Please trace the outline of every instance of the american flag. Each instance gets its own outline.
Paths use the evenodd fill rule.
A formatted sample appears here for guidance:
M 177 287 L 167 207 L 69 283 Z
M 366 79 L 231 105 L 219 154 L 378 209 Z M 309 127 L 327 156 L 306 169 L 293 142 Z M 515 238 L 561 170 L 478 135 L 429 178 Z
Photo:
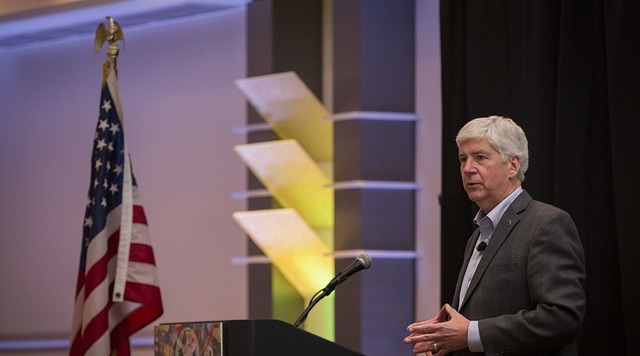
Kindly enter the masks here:
M 102 86 L 99 117 L 94 139 L 91 170 L 91 179 L 84 221 L 82 245 L 71 334 L 70 355 L 130 355 L 129 337 L 158 318 L 164 312 L 157 278 L 156 267 L 145 214 L 137 190 L 124 140 L 122 114 L 117 85 L 116 72 L 112 65 L 107 67 Z

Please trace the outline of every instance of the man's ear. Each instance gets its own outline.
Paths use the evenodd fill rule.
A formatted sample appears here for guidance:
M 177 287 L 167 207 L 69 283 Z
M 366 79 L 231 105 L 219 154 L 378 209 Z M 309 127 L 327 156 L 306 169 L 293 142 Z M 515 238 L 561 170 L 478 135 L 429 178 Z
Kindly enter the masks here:
M 515 155 L 510 157 L 509 162 L 510 167 L 509 174 L 509 178 L 511 178 L 516 177 L 520 169 L 521 164 L 521 160 L 520 156 Z

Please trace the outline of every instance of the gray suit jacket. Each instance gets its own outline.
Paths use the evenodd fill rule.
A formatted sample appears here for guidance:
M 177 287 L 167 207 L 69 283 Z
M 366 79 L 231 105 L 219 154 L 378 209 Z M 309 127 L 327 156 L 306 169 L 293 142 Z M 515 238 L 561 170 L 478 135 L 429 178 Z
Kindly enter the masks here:
M 576 355 L 576 341 L 585 313 L 585 273 L 583 249 L 574 223 L 567 213 L 553 206 L 533 200 L 527 192 L 523 191 L 506 211 L 496 227 L 479 263 L 462 304 L 458 305 L 461 282 L 479 234 L 478 228 L 472 235 L 466 245 L 464 261 L 458 280 L 452 306 L 470 320 L 477 320 L 481 339 L 487 355 L 514 355 L 527 354 L 550 355 Z M 453 353 L 457 355 L 472 354 L 468 349 Z

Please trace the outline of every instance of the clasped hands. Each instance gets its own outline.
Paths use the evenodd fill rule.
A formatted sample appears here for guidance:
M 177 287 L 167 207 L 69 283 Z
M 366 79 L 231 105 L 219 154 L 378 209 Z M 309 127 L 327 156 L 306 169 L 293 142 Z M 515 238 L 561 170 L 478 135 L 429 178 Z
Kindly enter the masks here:
M 413 354 L 426 353 L 429 355 L 440 354 L 444 355 L 450 352 L 466 348 L 468 345 L 467 334 L 470 321 L 448 304 L 445 304 L 436 317 L 428 320 L 414 323 L 406 327 L 410 334 L 403 341 L 407 344 L 414 344 Z

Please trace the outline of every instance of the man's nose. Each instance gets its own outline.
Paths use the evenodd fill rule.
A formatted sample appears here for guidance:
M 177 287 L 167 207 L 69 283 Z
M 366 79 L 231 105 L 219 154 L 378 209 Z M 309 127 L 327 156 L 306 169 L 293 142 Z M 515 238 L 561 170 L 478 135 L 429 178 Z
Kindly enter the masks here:
M 473 161 L 472 160 L 468 160 L 463 164 L 462 169 L 464 173 L 472 173 L 476 172 L 476 167 Z

